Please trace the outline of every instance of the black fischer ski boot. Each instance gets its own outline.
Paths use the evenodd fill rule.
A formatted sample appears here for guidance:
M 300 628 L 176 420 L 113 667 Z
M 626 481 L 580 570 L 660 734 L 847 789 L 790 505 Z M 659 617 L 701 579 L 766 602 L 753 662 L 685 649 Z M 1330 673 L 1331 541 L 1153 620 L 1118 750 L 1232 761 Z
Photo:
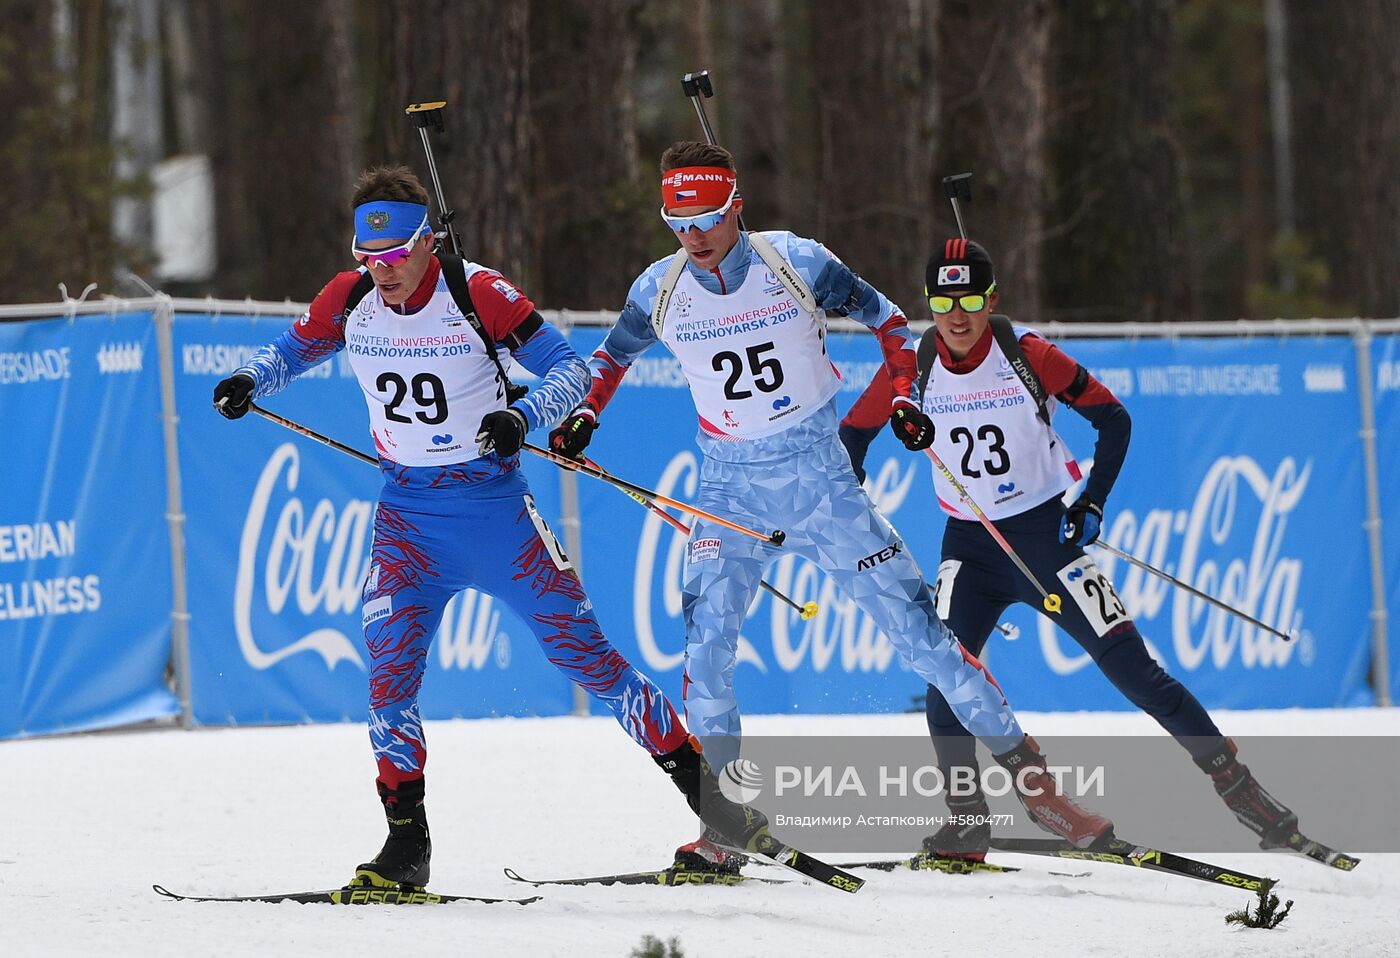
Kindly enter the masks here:
M 1039 827 L 1064 839 L 1079 849 L 1088 849 L 1113 838 L 1113 823 L 1105 817 L 1089 811 L 1061 792 L 1055 779 L 1047 770 L 1046 761 L 1033 738 L 1027 735 L 1016 748 L 994 758 L 1011 774 L 1018 799 L 1032 819 Z
M 924 853 L 930 857 L 959 859 L 978 862 L 984 861 L 990 844 L 990 812 L 983 793 L 979 789 L 975 794 L 965 797 L 951 797 L 947 799 L 948 814 L 938 832 L 924 838 L 922 844 Z
M 1217 750 L 1194 760 L 1201 769 L 1210 775 L 1217 793 L 1240 822 L 1260 837 L 1260 849 L 1286 847 L 1297 829 L 1298 819 L 1295 814 L 1261 787 L 1248 768 L 1236 759 L 1237 749 L 1232 739 L 1226 738 Z
M 708 840 L 711 846 L 724 845 L 750 852 L 757 851 L 761 840 L 768 835 L 768 821 L 764 814 L 751 806 L 734 803 L 722 794 L 713 771 L 701 753 L 698 743 L 693 736 L 679 748 L 668 754 L 653 757 L 657 764 L 668 774 L 685 797 L 689 806 L 707 827 L 699 843 Z M 681 853 L 689 846 L 682 846 L 677 852 L 677 865 L 681 864 Z M 733 867 L 736 872 L 741 862 L 737 862 Z
M 388 839 L 372 861 L 359 865 L 351 885 L 366 885 L 376 887 L 425 886 L 429 880 L 431 844 L 424 806 L 424 778 L 400 782 L 396 789 L 389 789 L 381 780 L 376 783 L 389 827 Z

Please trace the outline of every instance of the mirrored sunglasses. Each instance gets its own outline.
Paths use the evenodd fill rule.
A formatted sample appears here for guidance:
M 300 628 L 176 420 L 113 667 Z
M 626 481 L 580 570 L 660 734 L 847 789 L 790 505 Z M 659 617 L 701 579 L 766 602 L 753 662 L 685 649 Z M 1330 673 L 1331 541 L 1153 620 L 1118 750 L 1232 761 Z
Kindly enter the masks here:
M 988 297 L 995 289 L 995 283 L 982 294 L 965 294 L 960 296 L 932 295 L 928 297 L 928 304 L 933 313 L 941 315 L 951 312 L 955 305 L 960 306 L 964 312 L 971 313 L 978 312 L 986 308 Z
M 661 216 L 668 226 L 678 235 L 683 234 L 689 229 L 695 229 L 705 233 L 723 221 L 730 210 L 738 194 L 736 184 L 723 206 L 713 211 L 689 216 L 675 216 L 668 214 L 664 205 L 660 210 Z
M 403 264 L 411 257 L 415 244 L 428 226 L 428 217 L 426 213 L 423 220 L 410 237 L 400 245 L 384 249 L 369 250 L 359 247 L 357 243 L 352 243 L 352 254 L 358 263 L 368 268 L 380 265 L 390 268 L 395 268 Z

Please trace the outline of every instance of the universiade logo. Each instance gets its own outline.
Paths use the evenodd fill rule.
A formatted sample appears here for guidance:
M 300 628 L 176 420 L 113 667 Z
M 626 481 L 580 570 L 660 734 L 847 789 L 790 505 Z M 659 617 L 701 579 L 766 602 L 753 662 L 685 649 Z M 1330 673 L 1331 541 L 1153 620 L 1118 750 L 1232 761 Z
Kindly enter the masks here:
M 770 601 L 769 642 L 762 650 L 746 635 L 739 635 L 736 654 L 738 663 L 747 663 L 766 675 L 775 667 L 786 674 L 808 669 L 820 673 L 831 669 L 849 673 L 885 672 L 896 659 L 894 647 L 868 616 L 843 594 L 823 570 L 789 553 L 767 567 L 767 581 L 799 604 L 816 600 L 821 612 L 804 622 L 789 607 L 758 589 L 749 617 L 762 601 Z M 648 512 L 638 541 L 633 583 L 633 621 L 639 648 L 648 667 L 657 673 L 680 668 L 684 659 L 682 611 L 683 579 L 687 539 Z M 867 481 L 873 500 L 888 515 L 893 514 L 908 495 L 916 477 L 914 467 L 903 470 L 890 459 Z M 655 488 L 663 495 L 693 501 L 698 489 L 699 465 L 693 452 L 682 452 L 669 460 Z M 664 648 L 657 635 L 667 636 Z
M 1287 522 L 1304 496 L 1311 474 L 1311 461 L 1300 467 L 1294 458 L 1285 456 L 1271 474 L 1250 456 L 1222 456 L 1209 466 L 1188 509 L 1120 510 L 1103 540 L 1283 632 L 1300 629 L 1299 590 L 1304 572 L 1304 560 L 1285 551 Z M 1153 623 L 1169 613 L 1171 649 L 1183 670 L 1194 671 L 1207 664 L 1220 671 L 1236 662 L 1245 669 L 1286 667 L 1296 655 L 1310 655 L 1311 642 L 1306 633 L 1293 643 L 1263 631 L 1134 568 L 1116 575 L 1114 556 L 1090 548 L 1096 562 L 1108 577 L 1119 580 L 1118 595 L 1152 646 Z M 1091 664 L 1088 656 L 1073 648 L 1043 616 L 1038 628 L 1042 652 L 1050 669 L 1068 675 Z
M 301 460 L 295 444 L 285 442 L 271 454 L 256 483 L 240 537 L 234 604 L 235 631 L 242 656 L 254 670 L 265 670 L 302 651 L 318 654 L 329 672 L 346 660 L 365 670 L 360 632 L 360 595 L 369 567 L 374 502 L 349 498 L 339 509 L 324 497 L 309 510 L 297 493 Z M 439 666 L 446 670 L 482 670 L 489 662 L 506 669 L 511 661 L 511 638 L 501 627 L 501 613 L 492 597 L 469 589 L 449 601 L 433 647 Z M 335 624 L 315 628 L 295 640 L 268 651 L 256 638 L 263 622 L 262 633 L 295 631 L 296 616 L 287 607 L 292 601 L 302 620 L 322 619 Z

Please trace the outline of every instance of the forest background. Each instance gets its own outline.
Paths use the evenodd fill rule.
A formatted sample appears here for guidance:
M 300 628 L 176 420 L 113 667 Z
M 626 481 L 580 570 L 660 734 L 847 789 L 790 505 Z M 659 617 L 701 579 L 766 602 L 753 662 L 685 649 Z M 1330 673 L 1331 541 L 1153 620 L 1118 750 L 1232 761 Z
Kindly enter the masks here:
M 919 319 L 924 261 L 957 228 L 939 182 L 949 173 L 975 173 L 967 227 L 996 257 L 1003 309 L 1020 321 L 1228 321 L 1243 316 L 1400 316 L 1400 0 L 524 0 L 0 0 L 0 181 L 8 191 L 0 239 L 9 302 L 50 302 L 93 281 L 101 293 L 138 294 L 137 275 L 174 294 L 307 301 L 335 271 L 351 268 L 349 188 L 365 166 L 404 161 L 429 182 L 418 133 L 403 114 L 409 102 L 448 101 L 435 159 L 469 257 L 515 278 L 543 308 L 618 309 L 636 273 L 676 245 L 658 217 L 657 155 L 670 141 L 703 135 L 679 81 L 683 73 L 709 68 L 717 95 L 706 103 L 719 140 L 736 154 L 749 228 L 788 229 L 820 240 Z M 194 179 L 193 195 L 161 214 L 161 191 L 182 174 Z

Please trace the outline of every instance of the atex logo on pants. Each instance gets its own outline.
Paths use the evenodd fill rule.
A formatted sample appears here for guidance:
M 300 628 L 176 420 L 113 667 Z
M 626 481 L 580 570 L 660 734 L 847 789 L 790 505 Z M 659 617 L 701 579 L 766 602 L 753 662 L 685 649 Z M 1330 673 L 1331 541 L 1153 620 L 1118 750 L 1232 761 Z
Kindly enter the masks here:
M 857 563 L 857 571 L 862 571 L 870 569 L 892 558 L 901 551 L 901 544 L 897 542 L 890 546 L 873 554 L 863 558 Z

